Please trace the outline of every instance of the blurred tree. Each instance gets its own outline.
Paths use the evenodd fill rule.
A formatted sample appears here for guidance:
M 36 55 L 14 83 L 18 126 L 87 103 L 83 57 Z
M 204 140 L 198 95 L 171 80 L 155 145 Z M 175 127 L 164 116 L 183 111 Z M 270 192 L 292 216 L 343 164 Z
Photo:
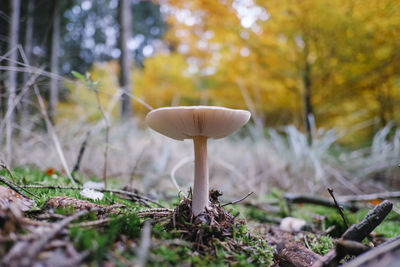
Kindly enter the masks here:
M 132 32 L 131 21 L 131 15 L 130 0 L 119 0 L 118 16 L 119 22 L 119 45 L 121 53 L 120 60 L 120 86 L 123 92 L 121 96 L 121 118 L 125 120 L 129 118 L 132 114 L 132 110 L 130 100 L 130 96 L 128 95 L 132 89 L 131 76 L 130 78 L 131 60 L 131 55 L 128 49 L 128 42 L 131 38 Z
M 34 21 L 34 14 L 35 0 L 28 0 L 27 8 L 26 13 L 25 27 L 24 50 L 27 62 L 32 64 L 33 35 Z M 22 119 L 27 120 L 31 110 L 29 105 L 30 97 L 30 91 L 29 89 L 23 97 L 22 102 Z M 29 78 L 29 74 L 24 72 L 23 77 L 23 83 L 26 84 Z
M 17 61 L 18 52 L 17 48 L 19 36 L 20 5 L 20 0 L 12 0 L 11 3 L 11 17 L 9 27 L 9 44 L 8 48 L 10 61 L 9 59 L 8 64 L 9 68 L 8 73 L 8 80 L 7 84 L 8 90 L 8 101 L 7 106 L 8 116 L 6 119 L 6 146 L 7 160 L 9 165 L 12 162 L 9 162 L 12 158 L 11 152 L 12 154 L 11 144 L 14 120 L 15 117 L 14 112 L 15 112 L 14 107 L 16 95 L 17 85 L 17 72 L 15 69 L 17 65 L 16 63 Z
M 53 74 L 50 79 L 50 90 L 49 113 L 49 117 L 53 122 L 56 115 L 56 106 L 57 108 L 59 90 L 58 87 L 59 78 L 57 77 L 59 73 L 59 59 L 60 37 L 60 4 L 59 0 L 54 0 L 53 15 L 52 31 L 51 52 L 51 67 L 50 69 Z

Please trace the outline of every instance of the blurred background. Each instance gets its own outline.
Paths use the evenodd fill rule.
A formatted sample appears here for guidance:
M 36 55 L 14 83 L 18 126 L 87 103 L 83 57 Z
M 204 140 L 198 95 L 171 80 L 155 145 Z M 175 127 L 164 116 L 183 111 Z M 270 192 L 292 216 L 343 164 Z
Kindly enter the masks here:
M 185 190 L 190 186 L 193 174 L 192 143 L 170 140 L 147 129 L 143 118 L 151 108 L 181 105 L 214 105 L 251 110 L 252 120 L 248 126 L 230 138 L 210 142 L 211 185 L 229 194 L 242 194 L 251 190 L 264 193 L 274 187 L 289 191 L 324 192 L 330 186 L 347 193 L 361 193 L 400 187 L 398 164 L 400 160 L 400 5 L 397 0 L 258 0 L 161 0 L 157 1 L 133 0 L 2 0 L 0 7 L 0 159 L 13 167 L 51 168 L 68 175 L 76 164 L 82 142 L 87 141 L 78 171 L 85 176 L 99 176 L 103 174 L 104 150 L 108 148 L 107 175 L 146 191 L 163 188 L 176 189 L 170 177 L 174 177 Z M 243 183 L 243 187 L 237 188 L 231 180 Z

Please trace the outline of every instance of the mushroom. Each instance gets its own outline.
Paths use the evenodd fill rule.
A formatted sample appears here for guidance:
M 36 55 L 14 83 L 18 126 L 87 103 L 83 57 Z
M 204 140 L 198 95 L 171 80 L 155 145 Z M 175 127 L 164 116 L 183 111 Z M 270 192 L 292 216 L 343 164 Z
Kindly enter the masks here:
M 194 180 L 192 204 L 192 213 L 196 216 L 206 209 L 209 203 L 209 180 L 207 158 L 207 138 L 219 139 L 227 136 L 239 129 L 246 124 L 251 115 L 249 111 L 243 110 L 238 110 L 221 107 L 209 106 L 179 106 L 177 107 L 166 107 L 153 110 L 147 114 L 146 121 L 149 126 L 156 131 L 164 135 L 177 140 L 193 139 L 194 145 L 194 159 L 195 163 L 194 170 Z

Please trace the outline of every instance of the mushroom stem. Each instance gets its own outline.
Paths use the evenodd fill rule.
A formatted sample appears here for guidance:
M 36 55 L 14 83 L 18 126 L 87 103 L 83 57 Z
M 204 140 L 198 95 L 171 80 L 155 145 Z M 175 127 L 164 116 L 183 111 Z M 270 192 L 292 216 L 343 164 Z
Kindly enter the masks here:
M 209 177 L 208 173 L 207 152 L 207 137 L 201 136 L 197 136 L 193 137 L 194 144 L 195 172 L 192 203 L 192 210 L 194 215 L 196 216 L 202 212 L 208 206 L 209 200 Z

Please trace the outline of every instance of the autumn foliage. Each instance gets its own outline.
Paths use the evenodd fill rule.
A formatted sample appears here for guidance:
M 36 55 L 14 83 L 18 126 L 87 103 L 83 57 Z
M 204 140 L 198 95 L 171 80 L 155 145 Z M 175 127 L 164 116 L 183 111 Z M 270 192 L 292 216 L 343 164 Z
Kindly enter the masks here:
M 291 0 L 270 1 L 261 0 L 257 1 L 229 0 L 221 1 L 205 0 L 181 1 L 169 0 L 165 12 L 168 28 L 163 40 L 165 47 L 146 59 L 143 68 L 137 67 L 132 68 L 132 94 L 141 98 L 153 107 L 204 104 L 250 109 L 255 117 L 268 126 L 292 124 L 305 128 L 305 115 L 314 115 L 316 126 L 356 132 L 358 125 L 364 130 L 356 133 L 358 138 L 368 138 L 377 128 L 372 126 L 382 126 L 391 121 L 399 123 L 400 79 L 400 3 L 395 0 L 336 1 L 320 0 L 297 1 Z M 104 90 L 117 85 L 116 76 L 118 71 L 115 63 L 108 62 L 109 71 L 104 71 L 104 64 L 94 66 L 92 70 L 94 76 L 102 80 Z M 134 108 L 137 115 L 144 115 L 148 110 L 135 101 Z M 71 91 L 82 89 L 70 87 Z M 91 97 L 92 106 L 96 101 Z

